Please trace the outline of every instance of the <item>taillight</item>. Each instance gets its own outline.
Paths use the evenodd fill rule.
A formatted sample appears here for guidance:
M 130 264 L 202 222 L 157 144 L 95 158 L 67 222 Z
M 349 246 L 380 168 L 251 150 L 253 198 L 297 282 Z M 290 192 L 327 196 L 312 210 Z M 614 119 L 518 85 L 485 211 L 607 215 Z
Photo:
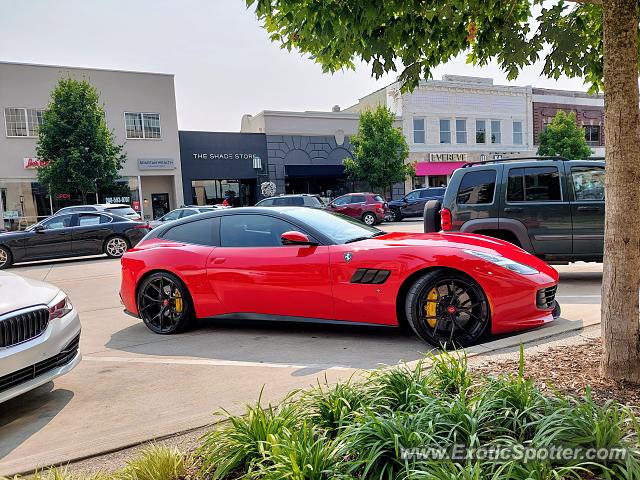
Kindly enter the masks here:
M 444 231 L 450 231 L 452 227 L 452 217 L 451 212 L 448 208 L 444 208 L 440 210 L 441 228 Z
M 133 228 L 142 229 L 151 229 L 151 228 L 148 222 L 146 223 L 134 225 Z
M 384 209 L 384 205 L 381 203 L 377 203 L 375 204 L 374 205 L 376 209 L 376 210 L 382 212 Z

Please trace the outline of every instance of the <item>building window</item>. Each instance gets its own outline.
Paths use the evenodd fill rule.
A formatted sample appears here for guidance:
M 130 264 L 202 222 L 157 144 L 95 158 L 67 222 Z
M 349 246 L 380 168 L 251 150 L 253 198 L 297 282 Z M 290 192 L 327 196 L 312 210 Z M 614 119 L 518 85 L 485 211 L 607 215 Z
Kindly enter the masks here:
M 160 115 L 157 113 L 135 113 L 125 112 L 125 117 L 126 139 L 157 139 L 161 138 L 160 119 Z
M 467 144 L 467 136 L 466 119 L 456 119 L 456 144 Z
M 585 139 L 589 145 L 594 146 L 600 145 L 600 133 L 601 129 L 600 125 L 584 125 L 585 133 Z
M 425 120 L 422 118 L 413 118 L 413 133 L 414 143 L 425 143 Z
M 5 116 L 6 134 L 9 137 L 35 137 L 38 133 L 38 128 L 43 122 L 43 109 L 23 108 L 11 108 L 5 108 L 4 112 Z
M 446 119 L 440 119 L 440 144 L 451 144 L 451 131 L 450 120 Z
M 514 121 L 513 124 L 513 144 L 516 145 L 522 145 L 523 143 L 523 139 L 522 122 L 520 121 Z
M 476 143 L 482 144 L 486 143 L 486 121 L 484 120 L 476 120 Z
M 492 120 L 491 123 L 491 143 L 494 144 L 501 144 L 501 122 L 498 120 Z

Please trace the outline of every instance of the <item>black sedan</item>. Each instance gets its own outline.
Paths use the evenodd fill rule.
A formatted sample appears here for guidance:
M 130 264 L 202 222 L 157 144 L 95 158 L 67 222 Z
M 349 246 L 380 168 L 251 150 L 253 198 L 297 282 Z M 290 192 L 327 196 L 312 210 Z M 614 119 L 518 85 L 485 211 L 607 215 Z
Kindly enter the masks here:
M 48 218 L 22 231 L 0 233 L 0 269 L 6 268 L 15 262 L 20 262 L 89 255 L 105 254 L 113 258 L 121 257 L 127 249 L 137 244 L 149 231 L 148 223 L 134 221 L 108 212 L 80 212 L 78 213 L 59 214 Z

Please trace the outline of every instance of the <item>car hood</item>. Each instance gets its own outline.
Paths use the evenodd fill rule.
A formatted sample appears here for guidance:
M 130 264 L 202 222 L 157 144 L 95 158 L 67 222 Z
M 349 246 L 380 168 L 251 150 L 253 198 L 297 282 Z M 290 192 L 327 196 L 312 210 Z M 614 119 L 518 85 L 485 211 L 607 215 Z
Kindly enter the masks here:
M 47 304 L 53 300 L 60 291 L 60 289 L 52 285 L 39 281 L 26 278 L 7 272 L 0 272 L 0 315 L 19 309 L 36 305 Z
M 411 247 L 446 248 L 463 250 L 465 249 L 500 255 L 518 262 L 540 269 L 550 268 L 545 262 L 509 242 L 481 235 L 466 233 L 415 233 L 393 232 L 359 242 L 355 242 L 347 245 L 357 248 Z

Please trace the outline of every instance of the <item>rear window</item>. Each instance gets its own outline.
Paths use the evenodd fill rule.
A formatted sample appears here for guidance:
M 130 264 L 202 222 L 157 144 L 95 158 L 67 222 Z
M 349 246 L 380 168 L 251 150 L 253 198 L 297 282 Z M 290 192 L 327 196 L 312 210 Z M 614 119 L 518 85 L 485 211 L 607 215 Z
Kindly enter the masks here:
M 420 193 L 420 197 L 423 198 L 429 198 L 439 196 L 443 196 L 445 191 L 444 187 L 442 188 L 437 187 L 439 188 L 429 188 L 421 191 Z
M 514 168 L 510 169 L 508 175 L 507 198 L 507 202 L 536 202 L 561 201 L 560 177 L 557 167 L 550 167 L 536 167 Z
M 120 215 L 121 216 L 134 214 L 135 216 L 136 212 L 130 207 L 114 207 L 105 209 L 107 211 L 116 215 Z
M 457 195 L 457 204 L 489 204 L 493 203 L 494 193 L 495 189 L 496 173 L 494 170 L 478 170 L 465 173 L 462 179 Z
M 382 198 L 380 195 L 375 195 L 374 197 L 374 201 L 379 202 L 384 202 L 383 196 Z
M 311 196 L 309 197 L 304 197 L 305 206 L 306 205 L 312 207 L 322 207 L 324 206 L 323 202 L 317 197 Z

